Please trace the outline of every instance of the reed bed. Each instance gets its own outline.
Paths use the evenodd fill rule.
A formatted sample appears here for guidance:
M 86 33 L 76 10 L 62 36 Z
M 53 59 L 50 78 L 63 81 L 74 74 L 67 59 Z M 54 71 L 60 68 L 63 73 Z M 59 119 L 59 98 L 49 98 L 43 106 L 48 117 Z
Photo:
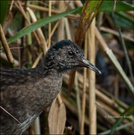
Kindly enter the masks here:
M 83 50 L 85 55 L 91 63 L 96 64 L 98 68 L 102 71 L 102 75 L 98 76 L 93 71 L 85 69 L 74 71 L 64 75 L 62 90 L 52 104 L 51 107 L 44 111 L 31 127 L 29 128 L 28 133 L 29 135 L 36 134 L 103 134 L 134 134 L 134 129 L 133 125 L 134 119 L 134 84 L 133 75 L 134 57 L 133 42 L 134 42 L 132 25 L 133 21 L 132 18 L 134 14 L 130 11 L 134 8 L 129 5 L 126 11 L 126 7 L 129 3 L 125 4 L 122 2 L 120 3 L 115 0 L 110 2 L 101 0 L 100 1 L 86 0 L 83 4 L 80 0 L 68 1 L 46 1 L 42 0 L 36 1 L 29 0 L 25 1 L 21 0 L 17 1 L 12 0 L 4 3 L 8 5 L 4 18 L 0 25 L 0 35 L 1 39 L 0 44 L 0 58 L 1 68 L 33 68 L 41 64 L 42 64 L 43 58 L 50 46 L 56 42 L 63 39 L 69 39 L 77 43 Z M 128 23 L 128 27 L 121 25 L 118 18 L 121 16 L 118 12 L 120 9 L 123 13 L 122 18 Z M 129 46 L 129 49 L 123 50 L 122 43 L 126 46 L 125 47 Z M 113 8 L 106 9 L 107 4 Z M 121 28 L 123 31 L 118 31 L 117 26 Z M 121 4 L 121 8 L 117 7 Z M 128 62 L 123 62 L 127 59 Z M 126 17 L 123 16 L 125 13 Z

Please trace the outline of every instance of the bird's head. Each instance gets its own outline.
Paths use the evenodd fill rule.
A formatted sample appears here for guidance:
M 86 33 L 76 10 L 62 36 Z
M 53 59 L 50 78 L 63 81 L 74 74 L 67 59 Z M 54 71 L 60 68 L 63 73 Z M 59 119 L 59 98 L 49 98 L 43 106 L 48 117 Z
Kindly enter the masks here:
M 81 67 L 85 67 L 89 68 L 97 73 L 101 74 L 100 70 L 97 68 L 87 60 L 84 56 L 82 51 L 76 44 L 69 40 L 63 40 L 61 41 L 56 43 L 55 45 L 51 46 L 51 47 L 48 51 L 45 58 L 45 66 L 49 69 L 54 69 L 58 71 L 59 73 L 63 73 L 69 70 Z

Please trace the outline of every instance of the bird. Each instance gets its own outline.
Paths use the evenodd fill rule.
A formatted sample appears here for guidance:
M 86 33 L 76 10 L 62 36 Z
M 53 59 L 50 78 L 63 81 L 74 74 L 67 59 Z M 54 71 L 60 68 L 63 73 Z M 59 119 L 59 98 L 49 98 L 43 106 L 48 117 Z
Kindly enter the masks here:
M 82 49 L 75 43 L 70 40 L 61 40 L 50 47 L 50 48 L 47 52 L 43 60 L 43 66 L 39 66 L 32 69 L 24 68 L 17 68 L 5 69 L 0 71 L 0 93 L 1 97 L 0 102 L 0 131 L 1 135 L 13 134 L 18 135 L 23 133 L 34 121 L 42 112 L 45 109 L 49 107 L 60 91 L 60 90 L 62 86 L 62 82 L 63 74 L 68 72 L 68 71 L 83 67 L 89 68 L 99 74 L 101 74 L 101 71 L 95 66 L 87 60 L 84 56 Z

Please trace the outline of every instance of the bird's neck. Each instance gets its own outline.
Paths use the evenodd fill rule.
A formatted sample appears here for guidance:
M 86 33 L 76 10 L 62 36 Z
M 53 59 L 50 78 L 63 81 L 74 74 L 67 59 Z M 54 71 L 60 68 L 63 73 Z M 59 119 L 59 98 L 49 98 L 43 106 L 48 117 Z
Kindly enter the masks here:
M 50 75 L 54 76 L 57 76 L 62 77 L 63 75 L 63 73 L 58 71 L 58 70 L 54 68 L 50 68 L 43 66 L 45 67 L 41 68 L 43 67 L 37 68 L 34 69 L 39 71 L 37 72 L 40 72 L 42 74 L 52 76 Z
M 48 70 L 47 71 L 48 76 L 49 75 L 62 77 L 63 75 L 63 73 L 62 72 L 58 72 L 58 71 L 54 69 L 50 69 Z

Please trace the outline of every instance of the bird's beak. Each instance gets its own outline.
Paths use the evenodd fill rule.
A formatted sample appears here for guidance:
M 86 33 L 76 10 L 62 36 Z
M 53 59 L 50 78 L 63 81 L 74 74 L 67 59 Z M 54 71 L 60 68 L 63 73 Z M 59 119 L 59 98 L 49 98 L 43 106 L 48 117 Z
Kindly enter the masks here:
M 95 66 L 91 63 L 84 57 L 79 61 L 81 66 L 89 68 L 99 74 L 101 74 L 101 71 Z

